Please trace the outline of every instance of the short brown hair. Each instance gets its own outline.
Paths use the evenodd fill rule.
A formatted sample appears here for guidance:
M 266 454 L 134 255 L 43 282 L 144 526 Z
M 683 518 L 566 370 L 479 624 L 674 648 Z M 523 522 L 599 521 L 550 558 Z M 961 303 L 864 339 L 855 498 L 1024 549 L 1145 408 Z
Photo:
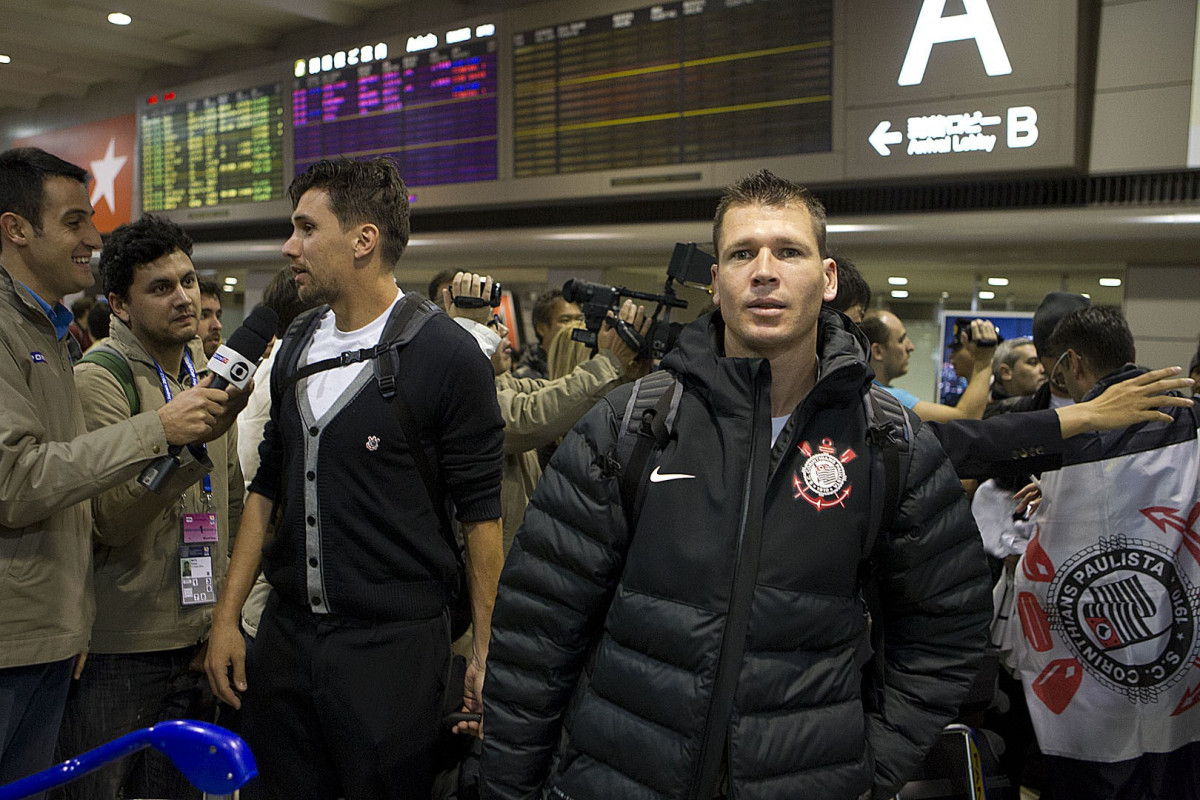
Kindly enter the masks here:
M 714 251 L 719 259 L 720 251 L 719 243 L 724 215 L 732 206 L 755 205 L 782 207 L 800 204 L 808 210 L 817 242 L 819 255 L 823 258 L 828 257 L 826 237 L 826 212 L 822 203 L 807 189 L 791 181 L 779 177 L 764 169 L 745 177 L 728 187 L 718 203 L 714 219 L 713 232 Z
M 380 252 L 385 264 L 391 268 L 396 265 L 407 246 L 410 234 L 410 221 L 408 191 L 395 163 L 391 159 L 381 157 L 363 161 L 344 159 L 318 161 L 293 180 L 287 191 L 294 209 L 306 191 L 320 188 L 328 193 L 330 207 L 344 231 L 355 224 L 375 224 L 381 232 Z

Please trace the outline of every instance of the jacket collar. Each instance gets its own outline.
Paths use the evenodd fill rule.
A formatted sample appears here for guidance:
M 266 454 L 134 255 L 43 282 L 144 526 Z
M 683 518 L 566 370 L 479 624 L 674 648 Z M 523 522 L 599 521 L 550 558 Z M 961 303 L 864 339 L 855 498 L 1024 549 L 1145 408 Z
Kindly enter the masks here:
M 763 373 L 769 381 L 769 363 L 763 358 L 732 358 L 724 356 L 724 322 L 718 310 L 696 320 L 681 331 L 676 348 L 663 359 L 662 366 L 680 376 L 689 387 L 696 388 L 708 395 L 715 408 L 744 408 L 753 382 Z M 874 375 L 865 358 L 866 338 L 851 321 L 841 313 L 823 306 L 818 321 L 818 378 L 810 396 L 816 406 L 827 406 L 856 401 L 867 392 Z
M 1127 363 L 1100 379 L 1084 396 L 1083 403 L 1098 396 L 1111 386 L 1122 381 L 1135 377 L 1148 371 L 1147 369 L 1132 363 Z
M 53 334 L 57 339 L 57 332 L 49 317 L 28 288 L 19 283 L 4 267 L 0 264 L 0 297 L 35 323 L 44 327 L 46 332 Z
M 117 344 L 127 359 L 139 362 L 151 369 L 155 369 L 155 361 L 126 323 L 114 316 L 111 321 L 108 341 Z M 186 345 L 192 357 L 197 373 L 203 373 L 207 368 L 207 360 L 204 354 L 201 339 L 195 337 Z M 179 379 L 179 375 L 170 377 Z

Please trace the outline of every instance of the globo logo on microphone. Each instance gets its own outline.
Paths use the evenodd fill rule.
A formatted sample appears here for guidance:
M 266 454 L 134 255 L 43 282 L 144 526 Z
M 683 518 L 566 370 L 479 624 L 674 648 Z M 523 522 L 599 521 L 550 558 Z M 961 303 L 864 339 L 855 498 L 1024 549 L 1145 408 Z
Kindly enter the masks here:
M 256 370 L 256 365 L 248 360 L 241 354 L 223 345 L 215 352 L 209 361 L 209 370 L 215 374 L 224 378 L 231 385 L 235 386 L 239 389 L 245 389 Z
M 269 308 L 260 305 L 253 309 L 241 327 L 232 335 L 227 343 L 221 345 L 208 361 L 209 370 L 215 376 L 211 384 L 212 388 L 223 389 L 230 385 L 245 390 L 256 371 L 258 362 L 262 357 L 275 331 L 278 322 L 276 313 Z

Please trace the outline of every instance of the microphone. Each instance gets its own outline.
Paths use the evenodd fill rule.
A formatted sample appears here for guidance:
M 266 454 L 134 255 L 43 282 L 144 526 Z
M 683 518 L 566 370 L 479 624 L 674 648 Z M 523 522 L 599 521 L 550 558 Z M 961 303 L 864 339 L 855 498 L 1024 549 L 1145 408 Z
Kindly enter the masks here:
M 231 385 L 244 390 L 256 372 L 258 364 L 276 331 L 278 320 L 276 313 L 268 307 L 257 305 L 226 343 L 222 344 L 213 354 L 208 363 L 208 369 L 214 376 L 210 386 L 216 389 L 224 389 Z
M 208 369 L 214 375 L 209 388 L 222 389 L 232 386 L 244 390 L 256 372 L 258 364 L 276 331 L 278 320 L 277 314 L 269 308 L 258 304 L 226 343 L 221 345 L 209 360 Z M 179 445 L 172 445 L 167 454 L 151 460 L 138 477 L 138 482 L 154 493 L 158 493 L 169 478 L 180 465 L 179 455 L 183 448 Z M 196 454 L 198 458 L 203 456 L 202 450 Z

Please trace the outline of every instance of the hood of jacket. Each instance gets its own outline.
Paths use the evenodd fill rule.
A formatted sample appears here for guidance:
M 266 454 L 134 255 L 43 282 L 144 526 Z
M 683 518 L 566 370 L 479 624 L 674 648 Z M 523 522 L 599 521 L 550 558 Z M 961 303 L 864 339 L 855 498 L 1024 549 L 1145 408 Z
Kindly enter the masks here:
M 702 392 L 716 410 L 744 408 L 748 396 L 746 391 L 747 379 L 753 380 L 765 369 L 769 377 L 770 363 L 765 358 L 732 358 L 724 356 L 725 325 L 719 309 L 699 318 L 681 331 L 676 347 L 663 358 L 662 368 L 677 374 L 687 387 Z M 818 408 L 845 402 L 847 396 L 861 396 L 868 391 L 874 375 L 866 357 L 869 347 L 866 337 L 847 316 L 824 305 L 817 320 L 818 376 L 809 399 Z

